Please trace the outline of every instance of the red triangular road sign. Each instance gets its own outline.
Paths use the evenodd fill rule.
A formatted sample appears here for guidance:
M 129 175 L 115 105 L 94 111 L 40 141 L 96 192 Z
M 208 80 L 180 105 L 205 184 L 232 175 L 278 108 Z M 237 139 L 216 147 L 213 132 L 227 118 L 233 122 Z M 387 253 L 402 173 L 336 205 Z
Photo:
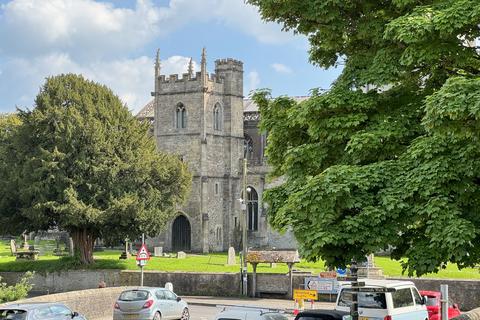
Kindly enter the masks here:
M 149 253 L 145 244 L 142 244 L 142 246 L 138 252 L 136 258 L 137 261 L 144 260 L 150 260 L 150 253 Z

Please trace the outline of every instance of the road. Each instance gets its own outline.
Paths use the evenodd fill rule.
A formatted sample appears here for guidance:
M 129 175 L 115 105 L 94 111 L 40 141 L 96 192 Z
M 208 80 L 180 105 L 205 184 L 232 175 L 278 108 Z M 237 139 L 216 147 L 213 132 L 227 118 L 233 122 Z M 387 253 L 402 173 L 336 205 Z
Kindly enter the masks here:
M 193 320 L 211 320 L 215 319 L 215 316 L 223 309 L 212 306 L 208 306 L 190 305 L 190 315 L 191 315 L 190 319 Z M 288 319 L 293 319 L 293 317 L 292 317 Z
M 191 315 L 190 319 L 193 320 L 213 320 L 215 317 L 217 313 L 221 311 L 221 308 L 217 308 L 212 306 L 206 306 L 190 305 L 190 315 Z

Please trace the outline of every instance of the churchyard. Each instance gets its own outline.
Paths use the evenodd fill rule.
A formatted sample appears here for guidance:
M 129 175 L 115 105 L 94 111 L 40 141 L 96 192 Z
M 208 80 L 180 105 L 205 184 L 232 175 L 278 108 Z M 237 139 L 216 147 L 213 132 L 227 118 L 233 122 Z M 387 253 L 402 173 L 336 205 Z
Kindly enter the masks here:
M 21 272 L 32 271 L 47 272 L 77 269 L 107 269 L 138 270 L 134 256 L 126 260 L 118 259 L 122 251 L 109 249 L 94 252 L 95 263 L 87 266 L 79 266 L 72 257 L 55 256 L 53 251 L 56 246 L 55 240 L 42 240 L 36 244 L 36 248 L 40 249 L 40 254 L 37 261 L 17 260 L 11 253 L 9 241 L 3 239 L 0 243 L 0 272 L 14 271 Z M 187 254 L 186 259 L 177 259 L 175 254 L 170 254 L 170 257 L 152 257 L 144 270 L 199 272 L 239 272 L 240 265 L 238 254 L 236 258 L 238 264 L 227 266 L 227 253 L 213 253 L 208 255 L 196 254 Z M 436 274 L 427 274 L 426 278 L 475 279 L 480 279 L 480 269 L 468 268 L 460 270 L 454 265 L 449 265 L 445 269 Z M 375 256 L 375 264 L 382 269 L 385 276 L 390 277 L 402 277 L 401 263 L 387 257 Z M 305 272 L 317 273 L 325 271 L 324 263 L 320 261 L 315 263 L 303 261 L 295 265 L 295 270 Z M 258 264 L 257 273 L 288 273 L 288 267 L 282 263 L 272 267 L 268 264 Z

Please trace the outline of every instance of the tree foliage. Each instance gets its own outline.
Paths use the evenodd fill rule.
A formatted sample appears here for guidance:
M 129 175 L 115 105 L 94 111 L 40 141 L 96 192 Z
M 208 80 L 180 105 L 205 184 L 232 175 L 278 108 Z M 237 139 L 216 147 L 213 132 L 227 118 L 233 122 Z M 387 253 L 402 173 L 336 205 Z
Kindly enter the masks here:
M 80 76 L 69 74 L 48 78 L 35 100 L 35 108 L 30 111 L 21 111 L 17 114 L 22 123 L 12 138 L 13 150 L 6 159 L 14 174 L 5 188 L 16 191 L 13 200 L 5 204 L 1 209 L 5 219 L 22 220 L 22 227 L 31 231 L 57 227 L 69 231 L 74 241 L 76 253 L 84 264 L 93 262 L 92 252 L 95 239 L 100 238 L 105 240 L 136 239 L 142 233 L 156 235 L 170 218 L 176 214 L 176 206 L 184 201 L 190 186 L 191 177 L 185 165 L 174 156 L 157 151 L 153 139 L 148 133 L 147 124 L 140 123 L 108 88 L 84 79 Z
M 285 28 L 307 36 L 311 45 L 310 58 L 313 63 L 325 68 L 343 65 L 343 71 L 328 92 L 313 89 L 311 98 L 298 104 L 284 96 L 273 100 L 266 90 L 258 92 L 253 96 L 260 106 L 263 129 L 269 132 L 267 154 L 275 176 L 286 176 L 287 182 L 266 192 L 265 199 L 270 205 L 269 220 L 278 229 L 292 228 L 299 242 L 304 256 L 312 261 L 322 257 L 331 266 L 347 265 L 352 258 L 362 261 L 367 254 L 393 247 L 392 257 L 405 259 L 403 268 L 418 275 L 437 271 L 448 263 L 458 263 L 460 267 L 476 265 L 480 259 L 480 57 L 474 41 L 480 36 L 480 3 L 476 0 L 394 0 L 390 1 L 284 0 L 247 0 L 258 7 L 264 19 L 281 23 Z
M 0 282 L 0 303 L 9 302 L 21 299 L 26 298 L 29 292 L 33 286 L 30 282 L 34 275 L 34 272 L 26 272 L 19 282 L 12 286 L 9 286 L 4 282 Z M 1 277 L 0 280 L 1 281 Z

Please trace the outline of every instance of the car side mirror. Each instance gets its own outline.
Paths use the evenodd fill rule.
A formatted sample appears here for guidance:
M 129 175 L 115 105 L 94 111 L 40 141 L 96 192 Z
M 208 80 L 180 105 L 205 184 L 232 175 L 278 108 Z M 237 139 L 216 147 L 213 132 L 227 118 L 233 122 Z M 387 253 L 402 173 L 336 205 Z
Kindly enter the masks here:
M 176 300 L 178 302 L 180 302 L 182 300 L 181 297 L 177 297 Z
M 427 296 L 423 296 L 422 299 L 422 305 L 426 305 L 428 300 L 428 297 Z
M 459 309 L 459 305 L 456 303 L 454 303 L 453 306 L 454 307 L 452 308 Z
M 72 319 L 79 316 L 79 313 L 75 311 L 75 312 L 72 313 Z

